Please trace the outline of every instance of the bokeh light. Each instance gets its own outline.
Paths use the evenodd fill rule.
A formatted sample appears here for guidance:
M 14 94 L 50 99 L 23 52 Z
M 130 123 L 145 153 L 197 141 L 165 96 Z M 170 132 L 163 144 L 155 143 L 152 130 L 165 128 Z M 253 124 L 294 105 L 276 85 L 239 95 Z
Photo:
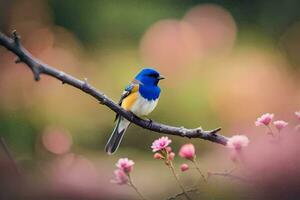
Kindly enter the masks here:
M 72 139 L 69 133 L 58 128 L 48 127 L 44 132 L 42 136 L 42 142 L 45 148 L 52 153 L 57 154 L 62 154 L 66 153 L 70 150 L 72 143 Z
M 151 66 L 160 66 L 172 70 L 176 70 L 181 67 L 191 62 L 191 59 L 195 58 L 196 54 L 201 54 L 201 49 L 199 49 L 195 43 L 198 39 L 196 33 L 191 25 L 183 21 L 173 20 L 163 20 L 153 24 L 146 33 L 141 42 L 141 50 L 142 56 L 147 64 Z
M 184 20 L 191 24 L 195 30 L 199 39 L 198 44 L 199 48 L 201 48 L 204 55 L 202 56 L 215 56 L 221 53 L 221 55 L 230 53 L 235 43 L 237 34 L 237 29 L 235 21 L 229 12 L 225 9 L 220 6 L 212 4 L 205 4 L 194 7 L 185 14 Z M 194 41 L 195 43 L 198 41 Z

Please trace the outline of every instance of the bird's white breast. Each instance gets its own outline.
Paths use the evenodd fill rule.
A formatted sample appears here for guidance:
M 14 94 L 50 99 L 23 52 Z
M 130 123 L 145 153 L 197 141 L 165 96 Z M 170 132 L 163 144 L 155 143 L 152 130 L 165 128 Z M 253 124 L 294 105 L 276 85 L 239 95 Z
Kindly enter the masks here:
M 139 94 L 136 101 L 135 102 L 132 106 L 130 110 L 132 112 L 136 115 L 141 117 L 149 114 L 153 111 L 156 106 L 158 102 L 158 99 L 154 100 L 148 100 L 143 97 Z

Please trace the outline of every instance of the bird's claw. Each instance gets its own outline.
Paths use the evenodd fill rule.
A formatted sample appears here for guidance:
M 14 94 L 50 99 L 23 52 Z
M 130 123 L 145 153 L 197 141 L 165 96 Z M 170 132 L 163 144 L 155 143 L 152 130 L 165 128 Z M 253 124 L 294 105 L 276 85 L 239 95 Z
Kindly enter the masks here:
M 146 119 L 148 122 L 148 126 L 149 128 L 152 124 L 153 120 L 148 118 Z

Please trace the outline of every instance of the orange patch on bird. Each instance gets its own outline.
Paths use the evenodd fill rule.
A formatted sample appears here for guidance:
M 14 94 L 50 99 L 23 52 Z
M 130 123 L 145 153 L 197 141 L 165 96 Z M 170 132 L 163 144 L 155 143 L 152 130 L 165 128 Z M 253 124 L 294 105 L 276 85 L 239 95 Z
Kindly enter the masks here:
M 133 105 L 136 101 L 138 97 L 138 92 L 134 92 L 132 93 L 125 98 L 123 100 L 121 106 L 126 110 L 130 110 Z

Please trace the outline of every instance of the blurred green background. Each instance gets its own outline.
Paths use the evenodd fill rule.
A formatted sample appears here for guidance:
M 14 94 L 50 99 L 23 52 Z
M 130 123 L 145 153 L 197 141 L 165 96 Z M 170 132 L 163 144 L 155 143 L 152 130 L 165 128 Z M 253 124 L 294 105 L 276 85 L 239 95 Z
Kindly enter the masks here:
M 195 127 L 201 126 L 205 129 L 211 129 L 222 126 L 222 134 L 229 136 L 240 132 L 254 138 L 253 121 L 262 113 L 270 111 L 275 112 L 288 119 L 292 118 L 291 113 L 299 107 L 300 97 L 299 81 L 300 47 L 300 1 L 290 0 L 275 3 L 271 1 L 247 1 L 155 0 L 151 1 L 133 0 L 92 0 L 88 1 L 78 0 L 0 0 L 0 31 L 8 33 L 15 28 L 20 34 L 24 45 L 32 54 L 46 63 L 82 79 L 87 76 L 89 82 L 117 102 L 123 89 L 144 66 L 154 67 L 168 78 L 161 83 L 162 92 L 159 104 L 149 118 L 156 121 L 176 126 Z M 118 153 L 110 157 L 104 153 L 104 146 L 113 128 L 114 113 L 88 96 L 51 78 L 43 76 L 40 82 L 34 83 L 30 70 L 22 64 L 16 65 L 12 54 L 1 48 L 0 53 L 0 134 L 5 139 L 22 168 L 36 174 L 50 162 L 68 155 L 82 155 L 103 177 L 101 187 L 120 191 L 116 195 L 132 195 L 131 191 L 110 184 L 114 162 L 120 157 L 124 156 L 135 160 L 137 181 L 146 194 L 153 198 L 161 198 L 177 190 L 176 185 L 165 188 L 155 185 L 155 177 L 163 177 L 162 182 L 174 182 L 164 167 L 153 160 L 150 148 L 152 141 L 161 135 L 132 125 L 127 132 Z M 222 147 L 200 140 L 171 137 L 175 151 L 182 144 L 192 141 L 196 146 L 204 169 L 212 168 L 223 169 L 230 164 L 224 164 L 219 151 Z M 215 196 L 221 195 L 225 199 L 232 189 L 217 181 L 213 187 Z M 187 182 L 194 178 L 191 172 L 185 177 Z

